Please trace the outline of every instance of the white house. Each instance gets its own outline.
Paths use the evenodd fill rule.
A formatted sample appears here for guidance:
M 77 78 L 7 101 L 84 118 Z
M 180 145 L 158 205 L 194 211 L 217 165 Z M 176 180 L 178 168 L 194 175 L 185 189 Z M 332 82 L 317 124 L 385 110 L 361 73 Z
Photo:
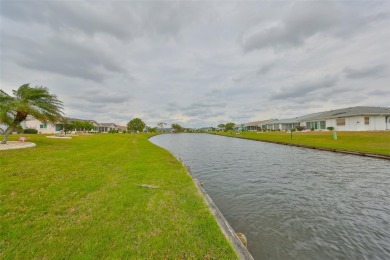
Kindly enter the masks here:
M 386 130 L 390 130 L 390 108 L 384 107 L 376 107 L 356 106 L 358 107 L 353 107 L 322 112 L 321 114 L 307 119 L 301 122 L 301 126 L 304 125 L 308 128 L 321 129 L 325 129 L 328 127 L 334 127 L 335 130 L 340 131 L 365 131 Z
M 336 131 L 365 131 L 386 130 L 390 130 L 390 108 L 386 107 L 376 107 L 358 106 L 356 107 L 352 107 L 316 113 L 306 115 L 290 119 L 276 120 L 271 120 L 260 125 L 263 129 L 272 130 L 290 130 L 299 126 L 305 127 L 308 129 L 321 130 L 325 130 L 329 127 L 333 127 Z
M 60 122 L 54 123 L 43 123 L 40 121 L 32 117 L 28 117 L 26 120 L 21 123 L 22 128 L 25 129 L 35 129 L 41 134 L 54 134 L 61 133 L 63 130 L 63 124 Z M 87 120 L 72 118 L 67 118 L 69 123 L 70 122 L 79 121 L 88 122 L 95 126 L 95 128 L 93 131 L 97 132 L 99 127 L 99 123 L 93 120 Z
M 111 130 L 119 131 L 118 130 L 118 128 L 116 124 L 112 123 L 100 123 L 99 126 L 99 132 L 106 133 L 110 131 Z

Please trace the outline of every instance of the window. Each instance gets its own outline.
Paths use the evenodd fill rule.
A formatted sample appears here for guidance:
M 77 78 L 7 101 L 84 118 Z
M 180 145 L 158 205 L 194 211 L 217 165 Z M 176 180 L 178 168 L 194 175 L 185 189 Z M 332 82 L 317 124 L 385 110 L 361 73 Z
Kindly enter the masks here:
M 345 118 L 340 118 L 336 119 L 336 125 L 339 126 L 345 126 Z
M 320 129 L 326 129 L 326 121 L 320 121 Z
M 45 124 L 41 124 L 40 127 L 40 129 L 47 129 L 47 125 Z
M 59 131 L 63 130 L 63 125 L 61 124 L 56 124 L 55 127 L 56 131 Z
M 365 125 L 369 125 L 369 117 L 364 117 L 364 119 Z

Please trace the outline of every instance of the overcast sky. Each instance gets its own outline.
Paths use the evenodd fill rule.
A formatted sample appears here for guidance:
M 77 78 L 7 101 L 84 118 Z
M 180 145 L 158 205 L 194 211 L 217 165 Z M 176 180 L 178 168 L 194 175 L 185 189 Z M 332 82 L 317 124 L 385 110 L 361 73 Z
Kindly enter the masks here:
M 155 126 L 157 122 L 178 123 L 186 127 L 214 126 L 220 123 L 231 121 L 238 123 L 276 118 L 287 118 L 320 111 L 360 105 L 375 106 L 390 106 L 390 1 L 297 1 L 199 1 L 195 2 L 167 1 L 1 1 L 1 63 L 0 72 L 1 88 L 9 93 L 24 83 L 46 86 L 64 102 L 66 116 L 123 124 L 135 117 L 141 117 L 149 126 Z

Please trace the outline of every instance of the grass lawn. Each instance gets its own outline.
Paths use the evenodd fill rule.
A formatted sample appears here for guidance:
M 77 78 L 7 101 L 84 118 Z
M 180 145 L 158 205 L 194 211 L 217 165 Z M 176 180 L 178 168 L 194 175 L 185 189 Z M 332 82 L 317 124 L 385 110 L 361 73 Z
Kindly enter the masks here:
M 337 132 L 338 140 L 334 141 L 332 137 L 332 132 L 325 131 L 317 132 L 293 132 L 293 136 L 292 140 L 290 134 L 283 131 L 277 131 L 275 132 L 243 132 L 237 137 L 248 139 L 270 141 L 284 143 L 291 143 L 325 148 L 350 150 L 385 155 L 390 155 L 390 131 L 372 132 Z M 235 132 L 220 132 L 216 134 L 236 137 Z
M 237 259 L 236 254 L 220 230 L 216 222 L 185 169 L 169 152 L 154 145 L 148 141 L 148 135 L 114 134 L 100 134 L 74 137 L 70 140 L 50 139 L 40 135 L 29 135 L 30 140 L 38 145 L 36 147 L 17 150 L 0 151 L 0 259 L 25 259 L 29 258 L 50 259 L 78 258 L 85 259 L 116 258 L 151 259 L 181 259 L 185 258 L 202 259 Z M 142 188 L 140 184 L 161 186 L 157 189 Z M 16 140 L 17 136 L 10 135 L 10 140 Z

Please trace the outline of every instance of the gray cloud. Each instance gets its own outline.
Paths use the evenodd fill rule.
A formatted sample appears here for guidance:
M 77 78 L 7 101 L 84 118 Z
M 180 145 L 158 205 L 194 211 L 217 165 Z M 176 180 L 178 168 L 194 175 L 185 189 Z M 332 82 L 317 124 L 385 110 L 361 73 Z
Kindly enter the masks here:
M 3 34 L 3 40 L 1 46 L 3 50 L 9 50 L 8 56 L 15 58 L 17 63 L 22 66 L 30 69 L 51 72 L 61 74 L 67 76 L 76 77 L 101 82 L 107 73 L 121 73 L 125 70 L 117 63 L 102 52 L 89 47 L 87 42 L 76 42 L 60 36 L 55 37 L 43 42 L 37 41 L 22 37 Z
M 271 97 L 272 100 L 275 100 L 282 99 L 280 100 L 299 98 L 305 97 L 313 92 L 315 92 L 321 90 L 325 90 L 333 87 L 338 82 L 338 78 L 334 76 L 327 76 L 319 80 L 316 80 L 308 82 L 304 82 L 300 84 L 298 84 L 293 87 L 287 88 L 283 88 L 276 94 Z
M 2 12 L 3 16 L 15 21 L 27 23 L 35 23 L 49 26 L 60 33 L 67 32 L 81 32 L 89 35 L 93 35 L 101 33 L 128 40 L 145 35 L 168 35 L 173 36 L 178 34 L 184 24 L 191 23 L 197 15 L 201 6 L 188 2 L 148 2 L 142 3 L 133 1 L 97 2 L 71 1 L 5 1 L 2 4 Z M 108 13 L 113 15 L 106 15 Z
M 246 36 L 243 41 L 243 49 L 247 52 L 258 49 L 269 48 L 278 49 L 301 46 L 311 37 L 318 35 L 330 35 L 334 37 L 346 37 L 358 31 L 358 28 L 364 26 L 374 20 L 388 19 L 388 14 L 377 14 L 373 17 L 368 17 L 361 15 L 350 8 L 350 6 L 346 6 L 336 2 L 330 1 L 315 1 L 313 2 L 300 2 L 292 4 L 288 9 L 286 16 L 276 23 L 274 21 L 271 25 L 257 29 Z M 349 19 L 345 19 L 348 15 Z
M 357 69 L 348 68 L 344 69 L 344 72 L 347 78 L 354 79 L 358 79 L 374 77 L 389 77 L 389 67 L 384 65 L 376 65 L 376 66 Z

